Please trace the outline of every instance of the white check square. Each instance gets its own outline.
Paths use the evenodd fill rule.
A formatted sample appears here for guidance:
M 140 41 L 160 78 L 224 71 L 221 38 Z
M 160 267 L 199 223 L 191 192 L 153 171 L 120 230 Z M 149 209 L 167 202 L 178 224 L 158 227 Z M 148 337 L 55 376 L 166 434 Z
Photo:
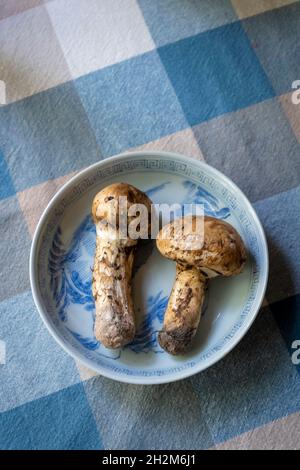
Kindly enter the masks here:
M 135 0 L 88 0 L 55 0 L 47 4 L 47 8 L 73 78 L 81 76 L 102 68 L 154 49 L 155 47 L 138 5 Z
M 0 35 L 0 79 L 6 83 L 6 102 L 9 103 L 37 93 L 57 85 L 71 79 L 70 73 L 54 31 L 44 6 L 39 6 L 14 16 L 1 20 Z

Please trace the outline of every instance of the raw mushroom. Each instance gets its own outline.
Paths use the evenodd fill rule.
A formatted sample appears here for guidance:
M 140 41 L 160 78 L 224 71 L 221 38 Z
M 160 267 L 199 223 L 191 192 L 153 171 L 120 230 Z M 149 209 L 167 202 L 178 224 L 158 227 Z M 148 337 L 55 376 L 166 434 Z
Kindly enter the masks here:
M 92 214 L 96 229 L 96 248 L 93 273 L 92 289 L 95 300 L 96 313 L 94 329 L 95 336 L 106 348 L 119 348 L 132 341 L 135 334 L 135 317 L 131 292 L 131 283 L 134 254 L 138 240 L 129 238 L 128 233 L 123 239 L 118 236 L 119 227 L 118 223 L 119 217 L 127 216 L 126 232 L 129 224 L 136 216 L 129 217 L 127 212 L 133 204 L 145 204 L 149 215 L 151 211 L 151 202 L 147 195 L 131 185 L 122 183 L 116 183 L 105 188 L 95 196 L 92 206 Z M 127 197 L 127 210 L 120 203 L 120 196 Z M 147 227 L 143 227 L 144 233 L 149 234 L 150 228 L 149 218 L 147 218 Z
M 206 216 L 198 223 L 202 222 L 204 231 L 201 245 L 193 247 L 189 234 L 181 230 L 178 237 L 174 236 L 174 228 L 186 226 L 190 227 L 191 231 L 195 231 L 196 216 L 187 216 L 176 220 L 162 228 L 157 237 L 157 248 L 163 256 L 177 262 L 175 282 L 170 297 L 164 319 L 163 329 L 159 333 L 159 342 L 162 348 L 171 354 L 176 355 L 184 353 L 190 346 L 199 324 L 207 280 L 218 275 L 227 276 L 238 274 L 242 271 L 246 260 L 246 252 L 244 244 L 239 234 L 230 224 L 215 218 Z

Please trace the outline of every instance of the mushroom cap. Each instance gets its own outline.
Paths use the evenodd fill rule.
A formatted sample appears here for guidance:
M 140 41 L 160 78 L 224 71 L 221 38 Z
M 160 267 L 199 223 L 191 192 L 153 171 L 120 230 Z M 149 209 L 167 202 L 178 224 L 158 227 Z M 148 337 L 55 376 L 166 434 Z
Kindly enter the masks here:
M 132 215 L 128 215 L 128 212 L 131 206 L 137 204 L 143 204 L 147 210 L 147 227 L 141 227 L 144 233 L 149 234 L 151 227 L 150 221 L 151 211 L 151 206 L 152 202 L 145 193 L 131 185 L 126 183 L 115 183 L 106 187 L 95 195 L 92 205 L 92 215 L 94 222 L 99 228 L 99 232 L 102 231 L 102 227 L 105 232 L 110 231 L 112 235 L 119 227 L 120 217 L 127 215 L 127 226 L 136 218 L 136 214 Z M 128 205 L 123 205 L 125 200 Z M 121 198 L 127 198 L 122 200 Z
M 240 236 L 233 226 L 222 220 L 207 216 L 186 216 L 175 220 L 162 228 L 157 237 L 157 247 L 161 254 L 165 257 L 187 266 L 193 266 L 201 271 L 208 277 L 213 277 L 218 275 L 229 276 L 240 273 L 244 266 L 246 259 L 246 250 L 243 242 Z M 181 230 L 175 234 L 175 229 L 179 227 L 190 226 L 191 232 L 196 229 L 196 221 L 203 229 L 203 233 L 199 234 L 202 244 L 196 243 L 194 247 L 191 242 L 189 234 Z

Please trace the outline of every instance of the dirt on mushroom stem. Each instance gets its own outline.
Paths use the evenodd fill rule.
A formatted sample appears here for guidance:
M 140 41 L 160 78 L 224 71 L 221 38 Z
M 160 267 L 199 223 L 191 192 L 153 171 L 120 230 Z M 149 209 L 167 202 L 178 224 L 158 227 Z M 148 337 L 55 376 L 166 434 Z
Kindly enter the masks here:
M 106 348 L 120 348 L 133 340 L 136 330 L 131 288 L 132 272 L 134 256 L 139 240 L 133 240 L 129 236 L 120 239 L 117 232 L 118 226 L 113 224 L 115 215 L 120 215 L 121 208 L 118 202 L 120 196 L 126 196 L 128 201 L 127 211 L 134 204 L 144 204 L 151 211 L 151 200 L 142 192 L 133 186 L 123 183 L 116 183 L 105 188 L 95 195 L 92 207 L 92 214 L 96 229 L 96 249 L 95 254 L 92 287 L 96 310 L 94 330 L 95 336 Z M 127 217 L 129 224 L 132 219 Z M 117 201 L 112 206 L 111 201 Z

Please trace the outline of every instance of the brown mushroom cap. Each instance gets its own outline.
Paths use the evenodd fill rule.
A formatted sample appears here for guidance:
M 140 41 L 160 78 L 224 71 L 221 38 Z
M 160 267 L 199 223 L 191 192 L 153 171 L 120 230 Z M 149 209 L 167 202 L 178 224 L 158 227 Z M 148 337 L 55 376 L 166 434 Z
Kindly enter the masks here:
M 101 220 L 105 219 L 109 221 L 110 215 L 109 210 L 111 201 L 115 200 L 117 205 L 117 209 L 119 210 L 119 204 L 118 199 L 123 196 L 127 198 L 128 208 L 133 204 L 144 204 L 147 208 L 150 214 L 151 210 L 151 202 L 147 195 L 143 192 L 131 185 L 126 183 L 115 183 L 108 186 L 96 194 L 93 201 L 92 206 L 92 213 L 93 219 L 95 223 Z
M 157 246 L 162 255 L 183 265 L 190 266 L 194 266 L 208 276 L 212 277 L 219 274 L 225 276 L 229 276 L 240 273 L 246 261 L 246 252 L 244 244 L 238 232 L 229 224 L 222 220 L 207 216 L 202 220 L 204 230 L 202 247 L 192 248 L 189 243 L 188 236 L 182 231 L 179 236 L 173 238 L 174 231 L 174 227 L 178 228 L 178 224 L 182 227 L 184 221 L 191 223 L 194 231 L 197 216 L 187 216 L 181 219 L 177 219 L 162 228 L 157 237 Z
M 119 216 L 125 215 L 122 211 L 122 207 L 120 204 L 120 197 L 127 197 L 127 215 L 130 208 L 133 204 L 142 204 L 147 208 L 148 214 L 148 224 L 144 231 L 149 234 L 151 227 L 150 221 L 151 211 L 151 201 L 146 194 L 128 183 L 115 183 L 108 186 L 95 195 L 92 205 L 92 216 L 95 224 L 100 223 L 104 226 L 106 223 L 114 225 L 115 221 L 118 229 L 118 220 Z M 135 216 L 127 216 L 127 224 L 128 226 Z M 137 243 L 136 239 L 131 242 Z M 115 215 L 116 213 L 117 220 L 115 220 Z

